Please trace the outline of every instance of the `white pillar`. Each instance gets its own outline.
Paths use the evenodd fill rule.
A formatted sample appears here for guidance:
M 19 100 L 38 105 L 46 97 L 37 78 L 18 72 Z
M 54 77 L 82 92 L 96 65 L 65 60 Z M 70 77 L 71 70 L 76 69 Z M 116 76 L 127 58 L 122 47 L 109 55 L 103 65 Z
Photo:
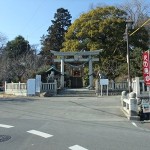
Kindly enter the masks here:
M 100 79 L 96 79 L 95 84 L 95 92 L 97 97 L 99 94 L 99 83 L 100 85 L 99 80 Z
M 64 57 L 62 55 L 61 62 L 61 88 L 64 88 Z
M 139 77 L 135 77 L 135 85 L 136 83 L 135 88 L 135 92 L 138 97 L 140 94 L 140 82 Z
M 6 94 L 7 86 L 7 82 L 5 80 L 5 92 Z
M 41 75 L 36 75 L 35 82 L 35 86 L 36 90 L 35 88 L 35 94 L 38 96 L 40 96 L 41 88 Z
M 89 59 L 89 84 L 90 88 L 93 88 L 93 71 L 92 62 L 92 58 L 90 54 Z
M 55 95 L 57 95 L 57 80 L 54 80 L 55 86 Z

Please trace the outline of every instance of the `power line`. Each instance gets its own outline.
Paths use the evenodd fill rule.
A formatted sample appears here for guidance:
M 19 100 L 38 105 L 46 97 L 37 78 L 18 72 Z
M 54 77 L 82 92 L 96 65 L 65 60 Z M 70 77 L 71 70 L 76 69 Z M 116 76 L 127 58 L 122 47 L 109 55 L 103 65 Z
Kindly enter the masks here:
M 27 23 L 26 24 L 26 25 L 23 30 L 25 30 L 27 27 L 31 22 L 32 20 L 33 22 L 33 19 L 36 15 L 38 11 L 42 6 L 42 4 L 45 4 L 43 3 L 47 1 L 42 2 L 44 1 L 41 1 L 41 2 L 35 10 L 32 15 L 29 19 Z
M 129 35 L 130 36 L 131 36 L 135 33 L 146 24 L 150 21 L 150 19 L 148 19 L 148 20 L 144 22 L 141 26 Z

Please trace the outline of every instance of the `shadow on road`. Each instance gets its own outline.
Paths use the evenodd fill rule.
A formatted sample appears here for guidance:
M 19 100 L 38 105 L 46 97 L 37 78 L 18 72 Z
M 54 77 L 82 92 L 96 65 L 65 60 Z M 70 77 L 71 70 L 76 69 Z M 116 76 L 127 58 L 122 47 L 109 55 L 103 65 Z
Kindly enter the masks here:
M 68 101 L 75 104 L 76 104 L 76 105 L 84 107 L 89 109 L 98 111 L 102 112 L 116 116 L 126 118 L 124 115 L 121 115 L 114 113 L 102 110 L 94 108 L 84 105 L 83 104 L 72 101 Z

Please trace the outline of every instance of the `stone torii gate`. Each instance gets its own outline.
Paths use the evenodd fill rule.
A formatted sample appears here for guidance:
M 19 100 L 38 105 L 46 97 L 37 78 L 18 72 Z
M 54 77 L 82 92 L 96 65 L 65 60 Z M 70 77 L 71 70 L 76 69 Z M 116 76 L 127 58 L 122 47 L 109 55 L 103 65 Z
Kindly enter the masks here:
M 60 59 L 54 59 L 54 62 L 60 62 L 61 64 L 61 80 L 59 81 L 61 81 L 60 85 L 61 83 L 61 88 L 64 88 L 64 63 L 67 62 L 89 62 L 89 88 L 93 88 L 93 65 L 92 67 L 93 62 L 98 61 L 99 61 L 99 58 L 95 58 L 91 56 L 99 55 L 100 52 L 102 52 L 102 48 L 101 50 L 86 51 L 74 52 L 59 52 L 51 50 L 51 53 L 55 56 L 60 56 Z M 65 56 L 72 56 L 75 58 L 65 58 Z M 88 56 L 88 58 L 82 58 L 82 56 Z

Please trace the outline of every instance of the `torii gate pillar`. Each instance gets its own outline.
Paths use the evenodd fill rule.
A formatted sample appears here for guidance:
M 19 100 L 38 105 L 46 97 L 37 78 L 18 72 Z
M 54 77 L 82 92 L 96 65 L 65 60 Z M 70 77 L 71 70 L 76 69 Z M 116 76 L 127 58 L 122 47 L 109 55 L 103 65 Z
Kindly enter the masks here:
M 89 59 L 89 87 L 90 89 L 93 88 L 93 71 L 92 62 L 92 58 L 90 54 Z
M 64 88 L 64 56 L 62 56 L 61 59 L 61 76 L 60 83 L 61 81 L 60 85 L 61 83 L 61 88 Z

